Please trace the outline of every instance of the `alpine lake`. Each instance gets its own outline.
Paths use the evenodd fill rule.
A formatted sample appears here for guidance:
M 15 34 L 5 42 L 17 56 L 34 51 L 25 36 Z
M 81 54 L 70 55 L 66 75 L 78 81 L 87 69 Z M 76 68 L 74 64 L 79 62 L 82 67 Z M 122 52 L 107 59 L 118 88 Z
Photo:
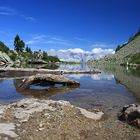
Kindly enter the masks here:
M 79 64 L 70 65 L 68 64 L 62 64 L 64 65 L 48 66 L 44 66 L 43 68 L 57 69 L 66 70 L 97 70 L 102 72 L 98 74 L 69 74 L 63 75 L 73 80 L 80 82 L 80 87 L 78 88 L 71 88 L 63 87 L 60 85 L 55 85 L 55 87 L 43 86 L 38 86 L 34 85 L 30 86 L 30 89 L 25 91 L 19 92 L 17 88 L 17 86 L 24 77 L 20 77 L 12 79 L 11 78 L 7 79 L 3 78 L 0 77 L 0 103 L 2 104 L 6 104 L 20 100 L 24 98 L 28 98 L 32 97 L 42 99 L 64 100 L 68 101 L 72 104 L 83 108 L 95 108 L 100 109 L 107 113 L 111 111 L 112 112 L 117 111 L 125 105 L 127 104 L 136 103 L 140 103 L 140 71 L 129 68 L 123 67 L 118 67 L 113 66 L 107 67 L 96 67 L 91 65 Z

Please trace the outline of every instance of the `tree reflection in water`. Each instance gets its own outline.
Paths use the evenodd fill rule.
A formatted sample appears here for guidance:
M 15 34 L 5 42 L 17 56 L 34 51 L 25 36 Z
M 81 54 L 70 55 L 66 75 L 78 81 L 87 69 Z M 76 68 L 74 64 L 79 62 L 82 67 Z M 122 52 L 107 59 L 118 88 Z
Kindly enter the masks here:
M 118 66 L 112 65 L 114 66 L 100 66 L 98 67 L 99 69 L 105 71 L 103 72 L 108 72 L 113 74 L 117 84 L 118 83 L 119 83 L 127 87 L 134 95 L 137 99 L 138 102 L 140 102 L 140 71 L 139 71 L 135 69 L 130 68 L 126 69 L 127 68 L 122 66 Z

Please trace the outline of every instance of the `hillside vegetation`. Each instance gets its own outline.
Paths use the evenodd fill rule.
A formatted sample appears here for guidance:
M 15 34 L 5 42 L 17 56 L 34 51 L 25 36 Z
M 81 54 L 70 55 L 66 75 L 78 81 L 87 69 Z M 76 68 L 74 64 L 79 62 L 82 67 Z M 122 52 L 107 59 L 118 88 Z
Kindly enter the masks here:
M 8 53 L 9 49 L 4 43 L 0 41 L 0 51 L 7 53 Z
M 115 54 L 111 57 L 105 57 L 101 59 L 97 60 L 91 63 L 95 64 L 104 65 L 104 64 L 108 65 L 109 64 L 113 64 L 126 65 L 127 63 L 132 64 L 140 64 L 140 29 L 139 29 L 136 34 L 135 34 L 131 37 L 129 39 L 127 43 L 120 45 L 118 45 L 115 51 Z
M 121 45 L 121 46 L 116 48 L 115 59 L 116 57 L 116 63 L 121 64 L 126 64 L 128 62 L 134 64 L 140 64 L 140 58 L 139 60 L 140 56 L 140 30 L 138 30 L 138 31 L 134 36 L 130 38 L 126 44 Z
M 51 63 L 60 62 L 60 60 L 55 56 L 49 56 L 47 52 L 45 51 L 37 50 L 39 51 L 32 51 L 31 48 L 27 47 L 29 46 L 25 44 L 23 40 L 20 39 L 19 35 L 16 35 L 15 40 L 14 38 L 13 45 L 15 46 L 14 50 L 10 50 L 10 48 L 1 41 L 0 42 L 0 63 L 5 62 L 4 59 L 5 58 L 10 58 L 6 61 L 10 61 L 10 59 L 16 63 L 14 64 L 20 63 L 21 65 L 25 65 L 25 64 L 30 62 L 31 63 Z

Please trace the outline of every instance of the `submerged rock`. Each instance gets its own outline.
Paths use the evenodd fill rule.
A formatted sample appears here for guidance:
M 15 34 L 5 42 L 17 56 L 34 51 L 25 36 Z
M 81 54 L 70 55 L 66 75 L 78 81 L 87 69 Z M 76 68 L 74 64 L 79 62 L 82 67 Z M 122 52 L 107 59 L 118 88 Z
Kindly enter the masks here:
M 136 126 L 140 128 L 140 105 L 132 104 L 128 105 L 127 105 L 123 107 L 121 111 L 118 115 L 118 117 L 121 121 L 125 121 L 129 124 Z

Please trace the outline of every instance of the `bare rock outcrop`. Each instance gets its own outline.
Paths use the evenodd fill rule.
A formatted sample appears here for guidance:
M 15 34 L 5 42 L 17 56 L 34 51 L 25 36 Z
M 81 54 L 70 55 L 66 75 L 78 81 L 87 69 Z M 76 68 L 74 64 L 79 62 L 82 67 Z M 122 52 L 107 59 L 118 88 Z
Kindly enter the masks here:
M 11 65 L 9 66 L 13 65 L 13 63 L 9 56 L 7 54 L 0 51 L 0 67 L 8 66 Z
M 3 138 L 24 139 L 31 139 L 32 136 L 32 140 L 36 138 L 36 132 L 39 136 L 38 139 L 44 139 L 45 135 L 43 135 L 39 133 L 43 131 L 44 131 L 44 134 L 52 135 L 49 137 L 55 137 L 51 131 L 55 129 L 59 129 L 56 127 L 60 127 L 60 130 L 65 132 L 69 128 L 71 127 L 71 129 L 76 127 L 80 132 L 87 123 L 87 127 L 90 120 L 94 125 L 95 120 L 100 120 L 102 117 L 104 113 L 100 111 L 96 112 L 90 112 L 82 108 L 77 107 L 70 104 L 69 102 L 61 100 L 57 101 L 49 100 L 42 100 L 31 98 L 27 98 L 20 101 L 6 105 L 0 105 L 0 116 L 1 114 L 0 121 L 0 138 L 5 139 Z M 64 127 L 68 124 L 67 123 L 71 124 L 73 121 L 73 125 L 68 126 L 70 127 Z M 80 126 L 79 124 L 80 121 Z M 59 135 L 58 133 L 57 136 Z

